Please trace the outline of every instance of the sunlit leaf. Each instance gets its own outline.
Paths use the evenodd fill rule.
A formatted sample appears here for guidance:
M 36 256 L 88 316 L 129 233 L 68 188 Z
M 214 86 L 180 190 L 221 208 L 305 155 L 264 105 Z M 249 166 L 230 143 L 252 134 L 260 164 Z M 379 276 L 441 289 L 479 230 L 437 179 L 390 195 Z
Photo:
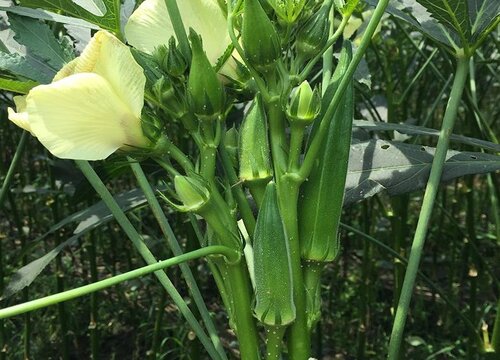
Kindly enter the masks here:
M 116 33 L 120 33 L 120 1 L 112 0 L 81 0 L 77 1 L 67 0 L 20 0 L 20 5 L 32 8 L 38 8 L 56 12 L 61 12 L 66 15 L 72 16 L 80 19 L 85 20 L 97 25 L 103 29 L 107 29 Z
M 33 55 L 45 61 L 53 70 L 57 71 L 74 58 L 74 55 L 71 48 L 65 44 L 64 45 L 56 39 L 53 32 L 48 25 L 39 21 L 18 15 L 10 14 L 9 19 L 12 29 L 15 33 L 14 37 L 20 44 L 25 45 L 29 52 Z
M 346 195 L 344 205 L 352 203 L 374 195 L 384 190 L 391 196 L 414 191 L 422 188 L 426 185 L 434 156 L 435 149 L 430 147 L 378 140 L 373 140 L 356 144 L 352 144 L 349 162 L 349 170 L 346 182 Z M 441 180 L 445 182 L 458 177 L 471 174 L 478 174 L 496 171 L 500 169 L 500 156 L 473 152 L 461 152 L 450 150 L 447 155 Z
M 30 91 L 29 90 L 38 85 L 38 83 L 33 81 L 22 81 L 10 79 L 2 78 L 0 78 L 0 89 L 13 92 L 16 93 L 22 94 L 26 94 Z

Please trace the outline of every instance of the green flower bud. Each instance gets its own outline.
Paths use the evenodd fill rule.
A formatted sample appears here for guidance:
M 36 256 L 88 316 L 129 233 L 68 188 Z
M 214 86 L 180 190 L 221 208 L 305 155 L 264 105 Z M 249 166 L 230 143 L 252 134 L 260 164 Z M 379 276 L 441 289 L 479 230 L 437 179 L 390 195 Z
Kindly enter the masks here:
M 244 7 L 242 33 L 242 42 L 246 57 L 251 64 L 258 70 L 264 72 L 268 72 L 274 63 L 281 55 L 281 51 L 280 38 L 273 24 L 265 12 L 258 0 L 245 0 Z
M 278 206 L 275 182 L 270 182 L 266 188 L 264 198 L 258 216 L 254 236 L 253 251 L 254 249 L 255 301 L 254 315 L 264 324 L 271 326 L 283 326 L 295 321 L 296 310 L 293 298 L 293 287 L 288 244 Z
M 294 91 L 287 107 L 286 114 L 291 122 L 297 122 L 306 125 L 310 124 L 316 117 L 319 113 L 321 108 L 321 97 L 317 88 L 313 91 L 307 80 L 306 80 Z
M 297 19 L 301 13 L 307 0 L 268 0 L 269 5 L 273 8 L 275 12 L 281 20 L 287 24 L 293 24 Z
M 202 120 L 215 120 L 224 112 L 225 102 L 225 94 L 224 89 L 208 59 L 205 52 L 203 51 L 201 37 L 191 30 L 189 38 L 192 46 L 192 59 L 188 82 L 188 91 L 190 104 L 195 114 Z
M 210 194 L 206 185 L 201 177 L 193 176 L 183 176 L 177 175 L 174 179 L 174 184 L 175 190 L 180 200 L 183 204 L 182 211 L 191 211 L 195 212 L 200 210 L 205 204 L 207 204 L 210 198 Z
M 143 109 L 141 117 L 141 126 L 143 134 L 150 140 L 152 144 L 155 144 L 162 135 L 163 124 L 156 116 L 147 109 Z
M 239 173 L 240 179 L 246 182 L 265 181 L 265 184 L 272 176 L 272 169 L 270 163 L 270 154 L 266 122 L 266 118 L 264 109 L 260 99 L 256 97 L 243 122 L 241 127 L 240 148 L 240 171 Z
M 331 6 L 331 2 L 323 5 L 316 13 L 312 15 L 298 32 L 296 40 L 296 43 L 298 54 L 305 59 L 309 59 L 317 55 L 323 48 L 326 45 L 329 35 L 330 24 L 329 17 Z
M 172 117 L 177 118 L 181 118 L 188 112 L 186 103 L 183 97 L 179 95 L 169 79 L 168 79 L 163 76 L 153 85 L 153 91 L 156 97 L 159 102 L 163 107 Z
M 179 78 L 183 76 L 187 68 L 187 64 L 184 57 L 176 45 L 175 37 L 171 37 L 169 41 L 168 50 L 164 59 L 163 65 L 167 73 L 173 77 Z

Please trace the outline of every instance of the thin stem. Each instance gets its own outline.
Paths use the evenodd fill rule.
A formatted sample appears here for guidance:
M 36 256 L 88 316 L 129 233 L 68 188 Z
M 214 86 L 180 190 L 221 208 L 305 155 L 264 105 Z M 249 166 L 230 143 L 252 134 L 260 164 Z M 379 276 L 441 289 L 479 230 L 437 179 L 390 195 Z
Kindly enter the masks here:
M 347 69 L 331 102 L 326 111 L 317 131 L 305 156 L 304 161 L 299 172 L 300 177 L 307 178 L 317 157 L 321 147 L 322 142 L 328 131 L 329 126 L 335 112 L 342 98 L 343 94 L 349 83 L 371 40 L 388 4 L 390 0 L 380 0 L 377 5 L 366 29 L 360 44 L 354 55 L 352 60 Z
M 83 296 L 94 292 L 99 291 L 129 280 L 147 275 L 184 262 L 212 255 L 220 255 L 225 257 L 228 262 L 238 262 L 240 259 L 240 254 L 234 250 L 224 246 L 215 245 L 207 247 L 149 265 L 87 285 L 27 302 L 2 309 L 0 309 L 0 319 L 3 319 L 29 312 Z
M 23 131 L 14 156 L 0 190 L 0 208 L 2 206 L 7 194 L 15 173 L 15 171 L 22 157 L 26 144 L 29 134 L 27 131 Z
M 333 71 L 333 47 L 331 46 L 322 54 L 323 62 L 322 87 L 322 94 L 324 95 L 330 81 Z M 330 24 L 329 35 L 331 38 L 333 34 L 334 16 L 334 11 L 335 7 L 332 6 L 329 16 Z M 339 29 L 343 27 L 339 26 Z M 345 23 L 344 26 L 345 28 Z
M 150 207 L 170 248 L 175 256 L 179 256 L 183 254 L 182 249 L 160 205 L 150 184 L 139 163 L 136 162 L 129 158 L 129 162 L 132 170 L 137 180 L 139 185 L 143 191 Z M 191 270 L 187 264 L 180 264 L 180 268 L 193 297 L 196 305 L 202 317 L 211 339 L 220 354 L 222 358 L 226 358 L 221 342 L 212 319 L 201 294 Z
M 165 0 L 165 2 L 171 23 L 175 34 L 179 43 L 180 48 L 183 54 L 189 63 L 191 58 L 191 52 L 188 39 L 179 9 L 176 0 Z M 169 39 L 165 39 L 166 42 Z M 180 1 L 186 1 L 182 0 Z
M 87 161 L 78 160 L 76 163 L 114 216 L 116 220 L 129 238 L 133 243 L 139 253 L 148 264 L 156 264 L 157 260 L 146 245 L 137 231 L 126 216 L 104 184 Z M 164 271 L 156 271 L 155 275 L 173 300 L 207 351 L 214 359 L 221 359 L 219 354 L 201 326 L 191 311 L 186 303 Z
M 298 170 L 299 166 L 300 157 L 302 153 L 302 148 L 304 136 L 305 129 L 303 125 L 301 124 L 292 123 L 290 131 L 291 131 L 290 142 L 290 148 L 288 162 L 288 172 L 295 172 Z
M 398 360 L 400 355 L 400 350 L 407 316 L 422 252 L 434 205 L 448 148 L 449 140 L 456 120 L 458 109 L 468 73 L 468 58 L 458 58 L 456 73 L 446 111 L 444 117 L 434 159 L 432 165 L 429 180 L 427 184 L 420 214 L 412 245 L 408 264 L 398 306 L 395 317 L 389 346 L 388 357 L 389 360 Z
M 280 360 L 281 358 L 283 337 L 286 329 L 286 327 L 280 326 L 266 326 L 266 360 Z
M 219 152 L 222 165 L 230 183 L 232 191 L 238 205 L 239 210 L 247 231 L 252 239 L 255 228 L 256 221 L 251 208 L 246 197 L 244 193 L 241 185 L 234 169 L 232 165 L 226 150 L 222 145 L 219 149 Z

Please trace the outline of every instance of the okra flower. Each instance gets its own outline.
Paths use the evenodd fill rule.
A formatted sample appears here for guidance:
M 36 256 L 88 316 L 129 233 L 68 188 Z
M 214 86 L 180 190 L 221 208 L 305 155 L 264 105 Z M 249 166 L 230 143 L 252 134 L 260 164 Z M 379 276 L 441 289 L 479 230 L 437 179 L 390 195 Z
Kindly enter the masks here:
M 52 83 L 35 87 L 26 96 L 14 98 L 18 112 L 8 108 L 9 119 L 19 126 L 31 132 L 54 155 L 61 158 L 85 160 L 102 160 L 120 148 L 143 148 L 150 145 L 150 141 L 143 133 L 141 125 L 141 113 L 144 101 L 145 76 L 142 69 L 135 61 L 128 47 L 108 32 L 98 31 L 79 57 L 64 66 L 56 75 Z
M 224 53 L 231 42 L 227 29 L 227 25 L 225 17 L 219 5 L 217 0 L 182 0 L 177 2 L 183 23 L 187 32 L 191 28 L 202 37 L 204 49 L 211 64 L 215 65 L 217 61 Z M 131 15 L 125 27 L 125 33 L 128 43 L 139 50 L 147 53 L 152 54 L 157 47 L 161 45 L 167 45 L 169 39 L 174 36 L 174 32 L 164 0 L 145 0 Z

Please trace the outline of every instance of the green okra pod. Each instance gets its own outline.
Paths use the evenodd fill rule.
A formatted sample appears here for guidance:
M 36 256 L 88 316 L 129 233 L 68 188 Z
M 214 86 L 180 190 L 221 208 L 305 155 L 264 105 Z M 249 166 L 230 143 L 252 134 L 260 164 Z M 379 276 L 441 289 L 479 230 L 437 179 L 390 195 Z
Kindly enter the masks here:
M 315 163 L 309 176 L 303 187 L 300 208 L 299 224 L 302 256 L 305 260 L 318 261 L 333 261 L 338 254 L 340 247 L 338 236 L 338 229 L 342 209 L 351 138 L 354 105 L 352 80 L 344 93 L 339 106 L 336 110 L 319 154 L 319 159 Z M 323 98 L 323 105 L 332 98 L 340 81 L 344 75 L 352 57 L 351 43 L 346 42 L 342 51 L 338 65 Z M 320 114 L 319 119 L 325 121 Z M 328 106 L 323 106 L 324 110 Z
M 288 245 L 278 206 L 276 188 L 276 184 L 271 181 L 267 185 L 263 201 L 258 215 L 253 244 L 255 277 L 255 300 L 254 315 L 264 324 L 270 326 L 284 326 L 294 321 L 296 313 L 293 297 L 293 288 Z

